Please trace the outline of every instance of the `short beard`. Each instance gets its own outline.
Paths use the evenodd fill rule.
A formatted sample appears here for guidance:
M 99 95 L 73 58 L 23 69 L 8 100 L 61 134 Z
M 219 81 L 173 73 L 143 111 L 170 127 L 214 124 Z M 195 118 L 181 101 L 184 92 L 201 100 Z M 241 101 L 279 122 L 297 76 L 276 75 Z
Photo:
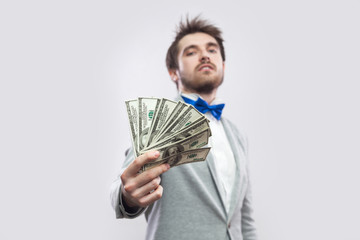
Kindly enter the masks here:
M 199 94 L 209 94 L 213 92 L 213 90 L 217 88 L 222 84 L 224 76 L 222 76 L 219 82 L 215 80 L 216 81 L 205 81 L 200 83 L 196 85 L 194 85 L 192 81 L 183 76 L 182 75 L 180 80 L 183 86 L 187 89 Z

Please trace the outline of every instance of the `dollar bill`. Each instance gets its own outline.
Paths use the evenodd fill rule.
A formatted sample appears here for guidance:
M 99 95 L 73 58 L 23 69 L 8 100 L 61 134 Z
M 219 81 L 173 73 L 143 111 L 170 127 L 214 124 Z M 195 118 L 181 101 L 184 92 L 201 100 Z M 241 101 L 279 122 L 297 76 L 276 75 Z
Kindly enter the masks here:
M 157 148 L 170 143 L 168 142 L 175 142 L 181 139 L 187 138 L 207 129 L 209 130 L 209 136 L 211 136 L 211 132 L 209 124 L 209 122 L 206 118 L 202 118 L 192 124 L 189 125 L 180 131 L 174 133 L 167 137 L 165 137 L 161 140 L 143 149 L 143 153 L 144 152 L 153 148 Z
M 164 129 L 166 129 L 169 125 L 170 124 L 180 115 L 187 111 L 188 106 L 187 104 L 182 102 L 178 102 L 173 111 L 170 115 L 169 117 L 163 125 L 158 131 L 152 139 L 152 142 L 154 142 L 158 141 L 159 137 L 162 133 Z
M 197 149 L 202 147 L 208 144 L 209 134 L 210 136 L 210 129 L 206 129 L 192 136 L 189 137 L 181 136 L 185 138 L 179 138 L 180 135 L 177 135 L 177 137 L 171 138 L 166 141 L 160 146 L 153 148 L 153 150 L 157 149 L 160 153 L 160 157 L 155 161 L 159 161 L 169 156 L 177 154 L 177 153 L 193 149 Z M 144 152 L 140 152 L 140 154 L 146 153 Z
M 175 102 L 167 99 L 140 97 L 135 100 L 130 100 L 125 102 L 127 111 L 131 135 L 135 156 L 136 157 L 150 150 L 158 150 L 160 153 L 160 157 L 154 161 L 143 167 L 143 171 L 147 169 L 165 162 L 168 162 L 172 167 L 191 162 L 205 160 L 210 148 L 206 148 L 211 132 L 208 119 L 191 105 L 181 102 Z
M 196 109 L 191 105 L 188 105 L 185 111 L 184 111 L 172 122 L 157 136 L 157 139 L 168 136 L 176 132 L 181 130 L 187 126 L 200 119 L 205 119 L 205 116 Z
M 153 121 L 155 112 L 157 111 L 157 107 L 158 107 L 161 100 L 157 98 L 149 98 L 139 97 L 138 100 L 138 108 L 139 112 L 138 125 L 138 143 L 137 147 L 138 151 L 139 151 L 144 148 L 147 141 L 148 135 L 152 121 Z
M 157 111 L 156 111 L 154 119 L 152 122 L 148 135 L 147 141 L 145 145 L 146 148 L 152 141 L 152 140 L 159 131 L 164 125 L 165 123 L 169 118 L 171 114 L 177 105 L 177 103 L 173 101 L 166 99 L 163 98 L 161 101 Z
M 130 101 L 125 101 L 126 108 L 128 116 L 130 130 L 132 143 L 134 150 L 135 155 L 137 158 L 138 154 L 138 150 L 136 146 L 138 145 L 138 101 L 136 100 L 128 100 Z
M 170 156 L 161 160 L 162 161 L 151 162 L 146 164 L 141 168 L 140 172 L 143 172 L 147 170 L 157 166 L 164 163 L 168 163 L 171 167 L 178 166 L 183 164 L 196 162 L 203 161 L 205 160 L 210 150 L 209 146 L 206 148 L 195 149 L 191 150 L 182 152 L 175 155 Z

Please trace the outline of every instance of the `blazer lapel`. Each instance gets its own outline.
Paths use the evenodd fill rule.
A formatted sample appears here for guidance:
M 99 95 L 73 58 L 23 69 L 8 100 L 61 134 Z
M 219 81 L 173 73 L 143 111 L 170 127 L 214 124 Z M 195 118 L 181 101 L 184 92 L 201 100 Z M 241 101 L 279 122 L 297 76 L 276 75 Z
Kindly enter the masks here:
M 234 131 L 227 121 L 222 118 L 221 121 L 222 123 L 233 153 L 236 164 L 236 175 L 234 185 L 232 189 L 231 199 L 229 211 L 228 215 L 229 219 L 231 218 L 233 214 L 241 195 L 242 194 L 246 171 L 244 171 L 245 165 L 245 156 L 243 151 L 237 142 L 236 136 L 234 136 Z
M 217 193 L 221 201 L 222 205 L 223 208 L 226 215 L 228 214 L 226 211 L 224 195 L 225 194 L 221 191 L 224 191 L 222 187 L 218 177 L 214 160 L 214 157 L 211 151 L 211 149 L 206 160 L 208 168 L 209 168 L 211 175 L 217 190 Z M 175 100 L 178 101 L 183 101 L 183 99 L 179 94 Z
M 216 168 L 214 160 L 214 157 L 210 149 L 210 151 L 207 157 L 206 161 L 212 177 L 216 187 L 218 196 L 221 200 L 222 206 L 226 215 L 228 214 L 226 211 L 224 195 L 224 190 L 221 186 L 221 183 L 219 182 L 219 178 L 217 174 Z
M 221 200 L 222 206 L 226 215 L 227 215 L 228 219 L 231 219 L 237 206 L 238 202 L 244 194 L 244 190 L 247 187 L 243 184 L 246 184 L 246 178 L 247 178 L 245 169 L 246 165 L 245 161 L 246 155 L 245 157 L 244 151 L 239 144 L 235 135 L 233 127 L 229 123 L 227 119 L 221 118 L 221 121 L 226 135 L 233 153 L 236 164 L 236 172 L 235 181 L 232 190 L 229 212 L 226 211 L 226 208 L 224 196 L 225 196 L 223 187 L 222 187 L 216 170 L 215 161 L 214 157 L 210 149 L 210 151 L 206 160 L 209 169 L 215 185 L 217 190 L 218 195 Z M 178 95 L 175 100 L 179 101 L 183 101 L 182 96 Z

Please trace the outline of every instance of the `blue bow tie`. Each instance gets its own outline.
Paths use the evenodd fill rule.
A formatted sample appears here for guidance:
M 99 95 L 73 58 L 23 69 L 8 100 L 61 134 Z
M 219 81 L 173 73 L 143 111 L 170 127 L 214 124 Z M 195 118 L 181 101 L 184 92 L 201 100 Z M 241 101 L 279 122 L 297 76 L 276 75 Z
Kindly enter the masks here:
M 212 105 L 208 105 L 208 103 L 200 98 L 200 96 L 197 100 L 197 101 L 192 100 L 183 96 L 182 97 L 186 103 L 193 105 L 198 111 L 204 114 L 205 113 L 209 111 L 210 111 L 213 116 L 218 120 L 220 120 L 223 108 L 224 108 L 225 104 Z

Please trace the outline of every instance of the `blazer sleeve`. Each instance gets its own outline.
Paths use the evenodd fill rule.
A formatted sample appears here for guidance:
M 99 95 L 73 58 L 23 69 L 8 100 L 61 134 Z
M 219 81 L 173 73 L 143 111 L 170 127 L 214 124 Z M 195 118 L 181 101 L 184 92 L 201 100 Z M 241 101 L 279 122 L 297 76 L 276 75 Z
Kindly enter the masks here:
M 126 157 L 119 175 L 118 176 L 114 181 L 111 186 L 110 189 L 110 196 L 111 204 L 115 212 L 116 216 L 116 218 L 134 218 L 139 216 L 143 212 L 144 212 L 146 208 L 139 208 L 135 211 L 129 211 L 124 204 L 123 205 L 122 198 L 121 189 L 122 185 L 120 176 L 124 171 L 130 164 L 134 159 L 134 155 L 132 147 L 125 152 Z

